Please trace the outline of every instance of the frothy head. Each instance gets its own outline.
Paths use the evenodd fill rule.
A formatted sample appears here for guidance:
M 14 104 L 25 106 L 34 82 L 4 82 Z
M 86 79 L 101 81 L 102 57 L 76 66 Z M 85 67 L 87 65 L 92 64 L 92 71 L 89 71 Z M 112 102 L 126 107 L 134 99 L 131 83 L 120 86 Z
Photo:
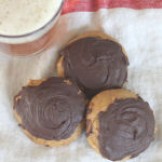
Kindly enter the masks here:
M 34 31 L 37 30 L 49 22 L 55 15 L 58 11 L 62 3 L 62 0 L 47 0 L 49 1 L 43 0 L 23 0 L 19 1 L 15 0 L 1 0 L 0 11 L 0 34 L 3 35 L 8 35 L 12 36 L 19 35 L 23 35 Z

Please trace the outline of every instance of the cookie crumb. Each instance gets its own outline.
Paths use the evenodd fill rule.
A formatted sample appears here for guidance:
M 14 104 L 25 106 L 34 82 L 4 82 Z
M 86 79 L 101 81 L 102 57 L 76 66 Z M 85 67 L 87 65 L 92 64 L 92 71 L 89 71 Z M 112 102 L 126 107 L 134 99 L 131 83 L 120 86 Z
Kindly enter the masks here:
M 19 95 L 20 96 L 18 96 L 14 99 L 17 101 L 21 99 L 23 97 Z
M 64 80 L 64 82 L 68 85 L 72 85 L 72 82 L 69 80 Z
M 81 95 L 82 91 L 80 89 L 77 94 L 80 95 Z

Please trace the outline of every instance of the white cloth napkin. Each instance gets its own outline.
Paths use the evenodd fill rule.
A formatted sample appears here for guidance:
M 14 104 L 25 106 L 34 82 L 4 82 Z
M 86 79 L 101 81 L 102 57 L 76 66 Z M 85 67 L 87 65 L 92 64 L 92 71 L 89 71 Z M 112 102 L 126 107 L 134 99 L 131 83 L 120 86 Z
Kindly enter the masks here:
M 13 96 L 31 79 L 40 79 L 49 77 L 55 75 L 55 60 L 59 49 L 71 38 L 75 35 L 88 31 L 96 30 L 107 33 L 118 40 L 124 47 L 127 53 L 130 62 L 128 80 L 125 87 L 137 93 L 145 99 L 150 105 L 154 111 L 155 115 L 157 131 L 154 141 L 148 149 L 138 157 L 128 161 L 133 162 L 162 162 L 162 20 L 162 10 L 148 9 L 150 10 L 112 9 L 102 9 L 95 13 L 81 12 L 68 14 L 60 17 L 55 29 L 53 47 L 39 55 L 24 57 L 15 57 L 0 55 L 0 162 L 77 162 L 108 162 L 108 160 L 104 159 L 89 147 L 84 134 L 75 142 L 67 146 L 58 148 L 47 148 L 36 144 L 26 137 L 22 131 L 18 126 L 12 112 L 13 102 Z

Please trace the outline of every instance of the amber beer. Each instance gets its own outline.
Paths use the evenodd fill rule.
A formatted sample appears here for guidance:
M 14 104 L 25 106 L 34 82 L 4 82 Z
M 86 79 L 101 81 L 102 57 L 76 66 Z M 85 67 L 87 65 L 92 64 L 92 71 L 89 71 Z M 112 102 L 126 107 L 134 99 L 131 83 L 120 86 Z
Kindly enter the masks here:
M 44 49 L 48 47 L 49 43 L 52 38 L 52 33 L 51 35 L 54 25 L 56 22 L 60 14 L 63 4 L 63 0 L 8 0 L 0 0 L 0 53 L 5 54 L 20 55 L 24 55 L 35 54 L 40 52 Z

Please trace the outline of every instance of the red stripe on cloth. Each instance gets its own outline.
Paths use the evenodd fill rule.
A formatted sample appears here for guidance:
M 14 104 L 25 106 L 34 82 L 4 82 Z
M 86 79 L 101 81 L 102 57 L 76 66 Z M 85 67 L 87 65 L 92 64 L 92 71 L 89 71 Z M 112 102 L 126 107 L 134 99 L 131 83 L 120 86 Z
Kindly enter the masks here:
M 157 8 L 162 8 L 162 0 L 65 0 L 64 8 L 62 13 L 65 14 L 70 12 L 85 11 L 93 12 L 96 11 L 101 8 L 124 8 L 141 9 Z

